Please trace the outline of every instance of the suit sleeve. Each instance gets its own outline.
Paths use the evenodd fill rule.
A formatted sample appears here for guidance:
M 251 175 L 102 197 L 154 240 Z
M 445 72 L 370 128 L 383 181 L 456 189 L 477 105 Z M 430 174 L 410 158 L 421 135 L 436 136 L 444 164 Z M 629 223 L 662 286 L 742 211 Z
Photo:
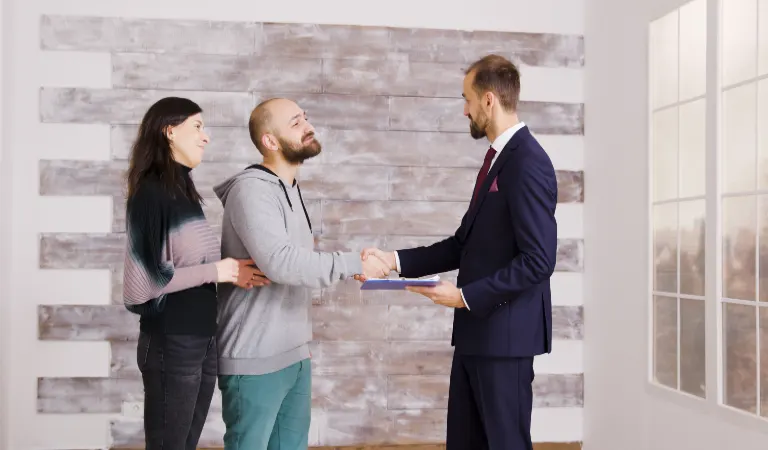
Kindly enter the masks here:
M 555 211 L 557 200 L 557 184 L 554 170 L 549 159 L 532 156 L 525 160 L 507 181 L 508 186 L 504 190 L 511 214 L 511 220 L 519 252 L 508 264 L 490 275 L 470 283 L 462 288 L 465 300 L 471 312 L 480 316 L 487 316 L 498 306 L 514 299 L 521 293 L 547 280 L 554 271 L 556 262 L 557 242 L 557 226 L 555 216 Z
M 459 238 L 465 219 L 462 219 L 462 224 L 454 235 L 428 246 L 414 247 L 416 248 L 396 250 L 400 266 L 400 274 L 405 277 L 410 278 L 414 278 L 446 272 L 458 269 L 463 245 L 462 240 Z
M 148 186 L 143 186 L 128 202 L 126 213 L 126 250 L 124 263 L 123 288 L 124 305 L 131 306 L 138 305 L 161 298 L 167 294 L 187 289 L 217 280 L 217 271 L 214 263 L 205 264 L 180 268 L 174 267 L 169 237 L 170 224 L 172 219 L 170 205 L 162 191 Z

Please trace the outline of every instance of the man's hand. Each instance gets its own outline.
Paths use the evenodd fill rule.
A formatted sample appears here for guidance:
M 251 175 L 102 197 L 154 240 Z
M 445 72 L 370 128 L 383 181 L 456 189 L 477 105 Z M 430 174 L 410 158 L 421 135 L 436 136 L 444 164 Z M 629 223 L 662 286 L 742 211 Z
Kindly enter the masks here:
M 254 265 L 254 261 L 250 259 L 245 259 L 243 260 L 238 260 L 239 268 L 238 279 L 234 284 L 239 287 L 245 289 L 250 289 L 255 286 L 266 286 L 272 283 L 271 282 L 262 271 L 261 271 Z
M 355 278 L 361 281 L 364 281 L 369 278 L 384 278 L 388 277 L 391 271 L 387 264 L 381 259 L 377 257 L 362 258 L 361 256 L 362 261 L 363 273 L 355 276 Z
M 413 286 L 407 286 L 406 290 L 424 295 L 434 302 L 436 304 L 454 308 L 462 308 L 466 307 L 463 300 L 460 290 L 452 283 L 445 281 L 441 281 L 438 285 L 433 287 Z
M 364 274 L 355 275 L 355 279 L 363 282 L 368 278 L 383 278 L 388 276 L 391 271 L 396 270 L 396 264 L 394 252 L 385 252 L 377 248 L 370 247 L 361 251 L 361 258 L 363 262 L 365 273 L 365 265 L 367 261 L 375 260 L 379 260 L 384 267 L 386 272 L 383 276 L 371 276 L 364 273 Z
M 397 269 L 395 254 L 394 252 L 386 252 L 374 247 L 369 247 L 371 248 L 366 248 L 361 251 L 361 257 L 364 262 L 368 257 L 373 256 L 377 257 L 386 263 L 391 272 Z

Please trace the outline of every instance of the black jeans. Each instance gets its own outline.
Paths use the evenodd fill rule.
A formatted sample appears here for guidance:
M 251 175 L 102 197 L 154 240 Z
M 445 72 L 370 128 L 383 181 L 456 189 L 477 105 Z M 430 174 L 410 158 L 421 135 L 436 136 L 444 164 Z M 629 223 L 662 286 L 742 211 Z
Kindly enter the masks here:
M 214 337 L 187 335 L 169 335 L 158 333 L 140 332 L 137 350 L 137 362 L 142 375 L 144 387 L 144 423 L 146 450 L 192 450 L 196 449 L 208 412 L 215 386 L 217 374 L 217 347 Z

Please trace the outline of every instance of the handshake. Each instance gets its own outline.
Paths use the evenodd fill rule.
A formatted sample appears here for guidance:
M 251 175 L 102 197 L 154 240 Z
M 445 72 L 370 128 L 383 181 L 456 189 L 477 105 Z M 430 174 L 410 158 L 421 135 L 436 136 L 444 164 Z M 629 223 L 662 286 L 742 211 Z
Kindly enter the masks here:
M 387 278 L 392 271 L 397 269 L 396 261 L 394 252 L 385 252 L 377 248 L 366 248 L 361 251 L 361 257 L 363 273 L 354 276 L 355 279 L 363 282 L 371 278 Z

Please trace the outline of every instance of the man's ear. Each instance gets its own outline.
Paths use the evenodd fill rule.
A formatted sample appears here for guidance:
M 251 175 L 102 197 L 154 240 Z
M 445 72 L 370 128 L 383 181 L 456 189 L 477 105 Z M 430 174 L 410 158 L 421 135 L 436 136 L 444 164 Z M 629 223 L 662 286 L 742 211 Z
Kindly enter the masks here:
M 277 151 L 279 147 L 277 139 L 273 134 L 269 133 L 264 133 L 261 138 L 262 145 L 267 149 L 273 151 Z
M 495 99 L 493 93 L 489 91 L 484 93 L 483 100 L 486 104 L 487 107 L 491 108 L 493 105 Z

